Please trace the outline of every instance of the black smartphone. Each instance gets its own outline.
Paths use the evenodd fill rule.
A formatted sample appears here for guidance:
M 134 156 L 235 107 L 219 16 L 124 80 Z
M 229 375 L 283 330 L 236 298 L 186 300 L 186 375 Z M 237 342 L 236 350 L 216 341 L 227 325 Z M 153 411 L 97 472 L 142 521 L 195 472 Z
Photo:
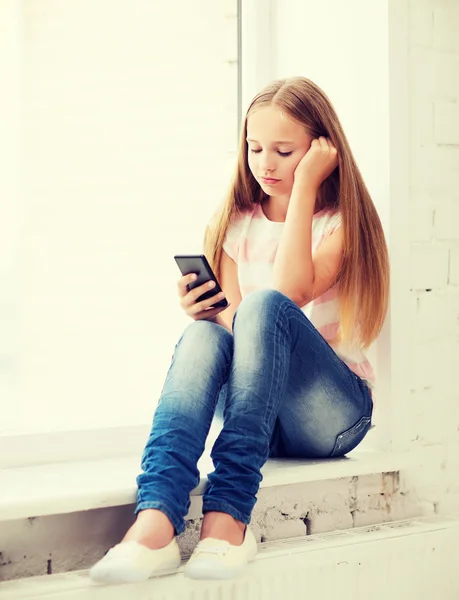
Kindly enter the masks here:
M 211 280 L 215 282 L 215 287 L 201 295 L 197 300 L 197 302 L 210 298 L 222 291 L 220 286 L 205 256 L 201 254 L 202 255 L 175 255 L 174 258 L 183 276 L 193 273 L 197 274 L 197 279 L 189 284 L 188 285 L 189 290 L 193 289 Z M 225 298 L 213 304 L 213 307 L 224 308 L 228 306 L 227 298 Z

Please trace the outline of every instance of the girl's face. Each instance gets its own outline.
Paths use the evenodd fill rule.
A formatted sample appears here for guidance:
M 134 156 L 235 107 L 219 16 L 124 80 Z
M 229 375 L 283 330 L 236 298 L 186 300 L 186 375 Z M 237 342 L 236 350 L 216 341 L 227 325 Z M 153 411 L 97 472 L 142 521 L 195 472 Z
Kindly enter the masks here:
M 300 161 L 310 148 L 312 139 L 306 132 L 305 128 L 272 106 L 266 106 L 255 110 L 249 117 L 247 123 L 248 163 L 253 175 L 265 193 L 273 197 L 281 196 L 289 198 L 293 187 L 295 170 Z

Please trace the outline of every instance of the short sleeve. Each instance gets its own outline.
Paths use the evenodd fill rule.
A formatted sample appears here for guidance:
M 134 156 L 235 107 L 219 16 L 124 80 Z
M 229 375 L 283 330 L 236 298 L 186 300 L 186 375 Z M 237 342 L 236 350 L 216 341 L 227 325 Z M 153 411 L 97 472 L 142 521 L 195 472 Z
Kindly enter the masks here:
M 229 225 L 227 231 L 224 243 L 223 244 L 223 249 L 233 261 L 237 263 L 238 261 L 239 248 L 241 243 L 241 238 L 243 234 L 246 215 L 244 215 L 235 217 Z
M 327 222 L 326 233 L 326 237 L 330 236 L 331 235 L 338 229 L 342 226 L 342 217 L 341 212 L 336 212 L 330 219 L 328 223 Z

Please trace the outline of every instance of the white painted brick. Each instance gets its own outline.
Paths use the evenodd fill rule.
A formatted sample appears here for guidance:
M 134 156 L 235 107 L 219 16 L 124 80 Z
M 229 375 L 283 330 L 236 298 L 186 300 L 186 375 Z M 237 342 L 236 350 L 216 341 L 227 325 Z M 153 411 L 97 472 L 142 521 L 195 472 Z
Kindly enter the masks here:
M 459 494 L 459 433 L 455 440 L 450 444 L 445 446 L 445 454 L 446 458 L 443 462 L 442 467 L 449 490 L 455 494 Z
M 435 143 L 434 130 L 434 103 L 432 98 L 415 93 L 411 95 L 409 116 L 411 133 L 409 142 L 411 147 L 421 144 Z
M 431 483 L 430 485 L 423 487 L 419 487 L 417 490 L 419 496 L 424 502 L 431 503 L 435 510 L 435 505 L 438 505 L 440 501 L 444 494 L 444 491 L 441 486 L 438 485 L 438 481 L 435 479 L 435 483 Z
M 411 354 L 410 376 L 411 388 L 415 390 L 428 389 L 432 390 L 432 404 L 434 405 L 440 401 L 436 399 L 437 395 L 444 402 L 443 398 L 444 394 L 453 395 L 455 390 L 459 389 L 459 370 L 457 366 L 459 363 L 459 342 L 453 338 L 449 341 L 432 341 L 413 344 Z M 443 431 L 439 430 L 437 434 L 441 437 Z M 459 413 L 456 407 L 455 414 Z M 424 425 L 428 427 L 428 421 Z
M 378 524 L 390 521 L 390 516 L 384 508 L 376 508 L 378 509 L 359 510 L 355 512 L 354 517 L 354 527 L 364 527 L 369 526 L 374 524 Z
M 283 513 L 288 515 L 291 519 L 303 519 L 307 516 L 308 510 L 306 507 L 305 503 L 300 503 L 291 499 L 287 499 L 282 501 L 279 506 L 279 510 Z
M 374 506 L 378 506 L 377 508 L 366 508 L 368 509 L 359 508 L 354 514 L 354 526 L 359 527 L 386 522 L 405 519 L 413 516 L 417 511 L 414 507 L 411 498 L 406 497 L 399 494 L 398 495 L 384 502 L 384 498 L 382 497 L 382 502 L 378 505 L 375 501 Z
M 459 247 L 455 247 L 450 249 L 449 273 L 449 284 L 452 285 L 459 286 Z
M 442 393 L 440 386 L 435 386 L 436 390 L 423 405 L 424 415 L 424 426 L 420 434 L 420 440 L 423 445 L 442 444 L 454 441 L 458 436 L 459 417 L 457 414 L 457 396 L 451 394 L 451 390 L 446 390 Z M 449 384 L 444 382 L 445 388 Z M 423 397 L 427 398 L 427 394 Z M 456 383 L 459 384 L 459 379 Z
M 417 400 L 417 396 L 424 390 L 411 389 L 409 394 L 402 405 L 397 407 L 397 414 L 396 423 L 400 423 L 399 428 L 400 432 L 409 443 L 412 448 L 418 448 L 420 444 L 420 433 L 425 425 L 424 418 L 422 411 L 422 406 Z M 393 433 L 399 433 L 397 431 Z
M 350 512 L 339 511 L 330 513 L 322 512 L 324 513 L 311 514 L 311 534 L 323 533 L 326 532 L 341 529 L 347 529 L 352 528 L 354 523 L 353 518 Z
M 411 47 L 416 46 L 431 46 L 433 39 L 433 11 L 429 2 L 410 1 L 409 10 L 409 42 Z
M 435 73 L 435 94 L 437 98 L 443 98 L 450 101 L 457 101 L 459 94 L 459 55 L 436 54 L 434 63 Z
M 409 40 L 410 46 L 431 46 L 433 39 L 433 10 L 430 2 L 428 1 L 411 0 L 409 6 Z
M 261 535 L 265 541 L 272 541 L 304 536 L 306 535 L 306 526 L 301 520 L 290 520 L 286 519 L 282 521 L 273 521 L 267 520 L 263 528 L 260 528 Z
M 434 289 L 443 287 L 447 283 L 448 275 L 448 248 L 440 245 L 414 245 L 411 250 L 411 277 L 410 284 L 412 289 Z
M 459 493 L 453 493 L 451 492 L 441 498 L 438 505 L 438 510 L 439 514 L 448 515 L 455 515 L 459 514 Z
M 411 92 L 410 100 L 413 101 L 415 96 L 430 100 L 435 83 L 435 67 L 434 62 L 435 56 L 431 50 L 427 50 L 423 48 L 415 48 L 409 56 L 409 84 Z
M 436 514 L 435 507 L 434 503 L 427 501 L 418 501 L 417 503 L 417 507 L 419 512 L 419 516 L 424 517 L 430 517 L 435 515 Z
M 337 481 L 323 481 L 315 483 L 310 483 L 293 486 L 274 488 L 262 488 L 259 493 L 257 504 L 257 510 L 265 512 L 275 509 L 279 512 L 290 513 L 293 504 L 294 516 L 300 516 L 306 515 L 311 506 L 318 506 L 323 507 L 325 503 L 337 503 L 336 497 L 341 498 L 340 502 L 345 505 L 348 501 L 351 482 L 350 478 L 343 478 Z
M 443 200 L 457 197 L 459 186 L 459 147 L 448 146 L 440 147 L 432 143 L 424 145 L 418 144 L 412 144 L 410 151 L 410 177 L 411 187 L 415 192 L 415 198 L 419 192 L 427 194 L 434 200 L 439 199 Z
M 448 102 L 453 102 L 457 101 L 459 94 L 459 56 L 442 54 L 435 52 L 430 49 L 420 48 L 416 48 L 411 54 L 409 58 L 409 81 L 412 96 L 416 95 L 434 100 L 442 100 Z
M 363 498 L 367 495 L 374 493 L 380 493 L 382 490 L 382 475 L 379 473 L 374 474 L 359 476 L 356 483 L 356 487 L 358 496 Z
M 441 201 L 437 202 L 435 210 L 434 227 L 434 235 L 437 240 L 455 240 L 459 239 L 459 189 L 457 198 L 444 202 Z
M 449 52 L 459 54 L 459 6 L 451 4 L 444 8 L 435 8 L 433 12 L 433 47 L 444 52 Z
M 440 102 L 442 101 L 434 103 L 434 119 L 435 139 L 437 143 L 442 144 L 455 145 L 459 146 L 459 103 L 447 102 Z M 458 78 L 458 87 L 459 85 L 459 76 Z
M 413 190 L 410 197 L 411 213 L 413 216 L 411 231 L 411 241 L 415 242 L 428 241 L 432 240 L 433 235 L 434 213 L 434 202 L 431 196 L 422 190 L 418 191 Z
M 459 290 L 458 293 L 438 293 L 434 292 L 426 293 L 420 293 L 417 297 L 417 303 L 416 314 L 413 321 L 414 339 L 418 342 L 425 342 L 433 340 L 446 340 L 454 338 L 459 335 Z

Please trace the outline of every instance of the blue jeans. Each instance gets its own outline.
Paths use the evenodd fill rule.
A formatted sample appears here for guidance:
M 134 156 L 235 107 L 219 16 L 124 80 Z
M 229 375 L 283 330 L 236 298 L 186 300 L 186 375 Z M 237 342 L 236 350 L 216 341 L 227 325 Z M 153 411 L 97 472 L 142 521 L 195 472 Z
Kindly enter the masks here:
M 199 484 L 198 461 L 204 451 L 206 439 L 216 411 L 223 414 L 223 426 L 211 452 L 214 469 L 203 497 L 203 512 L 216 511 L 227 513 L 244 523 L 249 524 L 262 476 L 261 469 L 268 457 L 322 458 L 343 456 L 359 444 L 371 426 L 372 400 L 369 388 L 335 353 L 303 313 L 289 298 L 274 290 L 255 291 L 243 299 L 234 317 L 232 334 L 215 322 L 195 321 L 187 328 L 177 344 L 154 417 L 151 432 L 142 457 L 142 473 L 137 477 L 138 491 L 136 511 L 151 508 L 159 509 L 168 516 L 178 535 L 184 530 L 184 520 L 190 505 L 190 491 Z

